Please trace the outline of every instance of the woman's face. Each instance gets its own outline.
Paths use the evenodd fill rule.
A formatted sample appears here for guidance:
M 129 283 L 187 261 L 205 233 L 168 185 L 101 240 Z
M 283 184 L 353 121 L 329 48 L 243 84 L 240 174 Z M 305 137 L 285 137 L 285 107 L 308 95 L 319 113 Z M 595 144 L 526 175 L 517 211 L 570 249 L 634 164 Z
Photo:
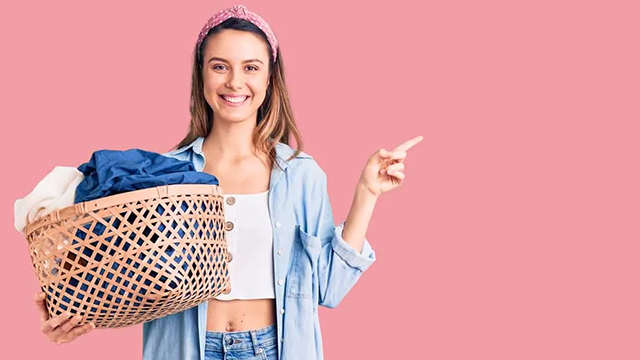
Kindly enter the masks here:
M 207 102 L 213 110 L 214 122 L 232 122 L 251 121 L 255 123 L 258 109 L 265 99 L 269 76 L 269 56 L 267 44 L 256 34 L 244 31 L 230 30 L 224 30 L 207 39 L 209 40 L 204 44 L 202 73 L 204 86 L 204 95 Z

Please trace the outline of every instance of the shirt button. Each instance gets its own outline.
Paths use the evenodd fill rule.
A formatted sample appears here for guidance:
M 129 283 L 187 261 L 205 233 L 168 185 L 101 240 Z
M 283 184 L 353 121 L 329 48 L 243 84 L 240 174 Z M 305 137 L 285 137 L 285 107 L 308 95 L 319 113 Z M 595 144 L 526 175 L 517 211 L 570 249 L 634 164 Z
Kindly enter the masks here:
M 278 285 L 283 285 L 283 280 L 281 279 L 279 280 L 278 281 Z
M 282 255 L 283 251 L 282 253 L 282 250 L 278 250 L 277 253 L 278 255 Z
M 282 313 L 280 314 L 284 314 L 285 313 L 285 309 L 283 307 L 280 312 Z
M 232 253 L 228 253 L 228 262 L 231 262 L 233 259 L 233 255 Z
M 228 220 L 225 224 L 225 230 L 228 231 L 232 231 L 234 228 L 234 226 L 233 222 L 229 221 Z
M 275 226 L 276 228 L 280 228 L 281 226 L 282 225 L 278 222 L 276 222 Z
M 235 197 L 231 196 L 230 196 L 226 199 L 226 203 L 229 205 L 234 205 L 236 201 Z

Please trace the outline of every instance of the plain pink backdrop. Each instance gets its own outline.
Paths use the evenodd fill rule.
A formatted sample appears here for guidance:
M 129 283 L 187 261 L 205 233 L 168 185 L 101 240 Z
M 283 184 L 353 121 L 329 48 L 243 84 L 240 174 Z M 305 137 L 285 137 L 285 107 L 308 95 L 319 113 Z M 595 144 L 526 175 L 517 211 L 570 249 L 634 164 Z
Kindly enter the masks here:
M 414 135 L 424 135 L 426 140 L 409 152 L 406 184 L 381 198 L 367 234 L 379 258 L 338 308 L 321 310 L 326 359 L 640 359 L 639 269 L 640 231 L 640 29 L 638 1 L 381 1 L 253 1 L 243 2 L 269 20 L 281 42 L 294 110 L 309 151 L 326 171 L 337 222 L 346 216 L 355 184 L 367 157 L 379 147 L 391 148 Z M 141 355 L 141 326 L 116 330 L 100 330 L 65 346 L 51 345 L 40 332 L 39 319 L 31 299 L 38 288 L 23 237 L 13 229 L 13 201 L 27 194 L 55 165 L 78 166 L 95 150 L 137 148 L 163 152 L 178 142 L 187 131 L 191 51 L 200 28 L 214 11 L 236 3 L 227 1 L 160 2 L 156 1 L 4 1 L 0 6 L 0 59 L 2 186 L 0 197 L 3 244 L 0 265 L 2 359 L 138 359 Z

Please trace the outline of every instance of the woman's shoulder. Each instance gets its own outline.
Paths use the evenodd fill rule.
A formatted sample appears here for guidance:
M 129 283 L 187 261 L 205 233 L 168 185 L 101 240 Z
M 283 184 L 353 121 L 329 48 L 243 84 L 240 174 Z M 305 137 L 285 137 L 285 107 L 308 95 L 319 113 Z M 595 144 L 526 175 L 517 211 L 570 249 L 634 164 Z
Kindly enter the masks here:
M 326 175 L 321 166 L 315 158 L 307 152 L 301 151 L 294 157 L 292 157 L 297 151 L 288 145 L 283 143 L 279 143 L 276 148 L 276 150 L 279 161 L 286 160 L 286 171 L 290 173 L 291 176 L 295 176 L 296 178 L 306 182 L 316 180 L 325 181 Z
M 289 145 L 279 141 L 276 145 L 276 155 L 280 158 L 284 160 L 305 159 L 314 159 L 311 155 L 301 150 L 299 151 L 293 148 Z M 294 157 L 292 156 L 297 155 Z

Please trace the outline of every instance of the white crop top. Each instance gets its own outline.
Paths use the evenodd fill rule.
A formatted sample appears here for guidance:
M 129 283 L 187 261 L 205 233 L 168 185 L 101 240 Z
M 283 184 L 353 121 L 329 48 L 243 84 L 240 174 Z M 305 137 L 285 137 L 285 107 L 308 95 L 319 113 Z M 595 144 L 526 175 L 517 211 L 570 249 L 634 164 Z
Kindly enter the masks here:
M 216 298 L 220 300 L 247 299 L 275 299 L 273 268 L 273 237 L 268 205 L 268 191 L 260 193 L 250 194 L 232 194 L 224 195 L 224 199 L 226 238 L 231 260 L 229 264 L 229 273 L 232 291 L 228 294 L 221 294 Z

